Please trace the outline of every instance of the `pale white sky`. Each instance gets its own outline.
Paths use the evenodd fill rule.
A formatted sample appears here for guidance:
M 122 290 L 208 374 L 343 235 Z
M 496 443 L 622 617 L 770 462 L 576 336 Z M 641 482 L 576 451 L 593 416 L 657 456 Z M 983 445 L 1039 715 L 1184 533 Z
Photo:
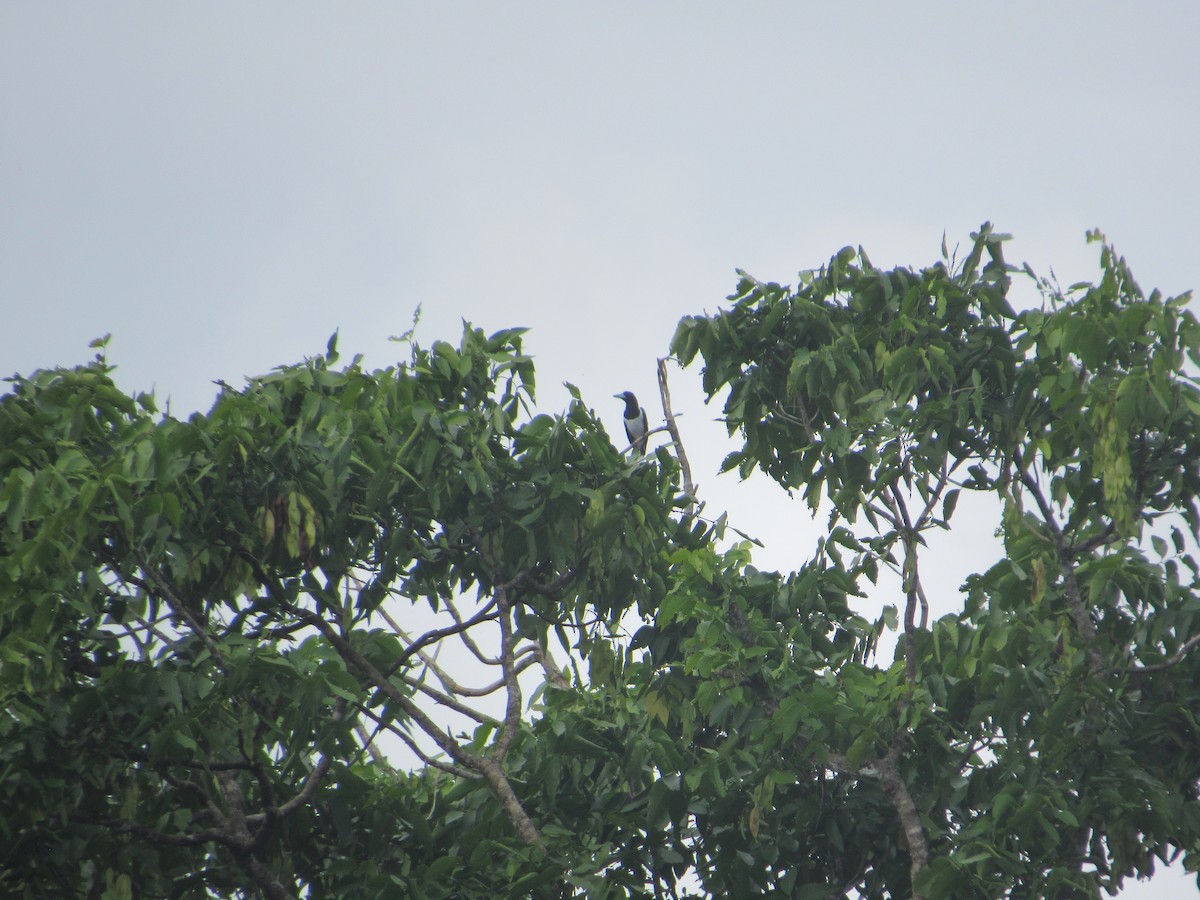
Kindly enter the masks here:
M 89 359 L 88 341 L 108 331 L 123 387 L 156 390 L 177 415 L 209 407 L 215 386 L 320 352 L 336 328 L 344 354 L 365 353 L 368 365 L 389 365 L 417 304 L 424 307 L 419 340 L 457 339 L 463 317 L 489 330 L 526 324 L 545 410 L 561 409 L 568 380 L 620 430 L 619 390 L 634 389 L 654 416 L 654 366 L 681 315 L 719 308 L 740 266 L 761 278 L 787 282 L 848 244 L 862 244 L 878 265 L 931 263 L 945 231 L 952 246 L 987 218 L 1016 237 L 1007 254 L 1072 282 L 1095 271 L 1084 230 L 1099 226 L 1129 259 L 1143 286 L 1176 293 L 1197 285 L 1194 215 L 1199 202 L 1200 71 L 1195 63 L 1200 7 L 1191 2 L 835 3 L 502 3 L 115 2 L 101 4 L 1 4 L 0 22 L 0 375 Z M 673 393 L 703 497 L 767 542 L 764 567 L 794 567 L 810 554 L 816 524 L 771 486 L 712 477 L 729 445 L 703 408 L 695 372 L 674 374 Z M 954 608 L 961 575 L 991 563 L 986 515 L 945 554 L 939 612 Z M 1192 882 L 1165 874 L 1122 897 L 1195 897 Z

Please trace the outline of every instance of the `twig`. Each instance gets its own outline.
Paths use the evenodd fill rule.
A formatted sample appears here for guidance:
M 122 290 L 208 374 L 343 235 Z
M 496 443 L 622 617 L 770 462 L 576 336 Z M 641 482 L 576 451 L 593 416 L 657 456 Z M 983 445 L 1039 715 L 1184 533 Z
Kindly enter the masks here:
M 409 686 L 431 698 L 437 704 L 472 719 L 480 724 L 496 722 L 495 718 L 481 713 L 469 706 L 457 700 L 451 693 L 439 690 L 429 685 L 422 679 L 409 676 L 401 675 L 401 679 Z
M 331 767 L 332 757 L 323 755 L 309 774 L 301 788 L 295 795 L 280 806 L 271 811 L 271 815 L 282 816 L 289 815 L 308 803 L 316 791 L 320 783 Z M 260 817 L 265 821 L 267 814 L 256 814 L 247 817 L 247 823 L 254 824 L 259 821 Z
M 646 439 L 660 433 L 669 433 L 669 426 L 663 425 L 648 430 L 643 437 L 627 445 L 622 449 L 621 454 L 623 457 L 629 455 L 631 451 L 640 448 L 643 438 Z M 644 458 L 640 456 L 633 461 L 637 462 Z
M 916 587 L 919 580 L 915 547 L 916 539 L 903 498 L 893 484 L 889 489 L 891 497 L 884 496 L 885 502 L 889 505 L 896 520 L 903 524 L 900 533 L 905 555 L 902 570 L 902 585 L 906 598 L 904 625 L 905 678 L 910 688 L 916 684 L 916 655 L 915 650 L 916 610 L 920 600 Z M 927 606 L 922 611 L 922 629 L 928 614 Z
M 83 824 L 104 826 L 118 833 L 131 834 L 143 839 L 167 846 L 184 847 L 193 847 L 212 842 L 228 845 L 231 836 L 222 828 L 216 827 L 197 832 L 182 834 L 168 834 L 131 820 L 73 814 L 72 821 Z
M 499 665 L 499 658 L 486 656 L 466 630 L 461 630 L 458 634 L 459 639 L 478 660 L 486 665 Z M 463 626 L 463 621 L 456 607 L 451 600 L 447 599 L 445 605 L 458 626 Z

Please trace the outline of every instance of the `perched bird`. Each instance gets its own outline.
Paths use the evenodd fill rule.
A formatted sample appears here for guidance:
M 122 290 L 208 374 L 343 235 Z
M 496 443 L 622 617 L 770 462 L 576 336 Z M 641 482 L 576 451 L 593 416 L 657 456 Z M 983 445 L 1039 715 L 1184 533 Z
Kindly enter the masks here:
M 632 447 L 635 456 L 640 456 L 645 454 L 647 448 L 648 434 L 648 419 L 645 411 L 639 404 L 635 395 L 630 390 L 613 396 L 625 401 L 624 420 L 625 433 Z

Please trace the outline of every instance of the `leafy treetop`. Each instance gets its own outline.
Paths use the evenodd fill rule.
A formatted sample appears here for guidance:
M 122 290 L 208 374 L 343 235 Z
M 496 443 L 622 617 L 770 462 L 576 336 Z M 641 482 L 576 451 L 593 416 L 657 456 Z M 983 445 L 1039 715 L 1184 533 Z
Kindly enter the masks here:
M 184 897 L 798 896 L 1094 896 L 1178 853 L 1199 869 L 1200 598 L 1196 560 L 1200 395 L 1185 366 L 1200 362 L 1200 330 L 1183 297 L 1145 296 L 1113 249 L 1102 241 L 1100 279 L 1065 289 L 1003 261 L 1004 236 L 984 225 L 963 261 L 883 271 L 849 248 L 791 288 L 742 276 L 726 310 L 681 321 L 671 349 L 684 365 L 701 357 L 705 392 L 721 394 L 735 447 L 724 466 L 745 476 L 757 469 L 830 515 L 826 534 L 792 573 L 763 573 L 681 485 L 679 437 L 644 460 L 625 459 L 577 392 L 563 415 L 532 413 L 534 373 L 518 328 L 489 335 L 472 327 L 379 372 L 339 363 L 336 350 L 222 391 L 210 412 L 180 422 L 116 388 L 106 361 L 18 376 L 0 404 L 0 814 L 5 847 L 1 881 L 13 896 Z M 957 611 L 930 622 L 928 533 L 950 527 L 962 492 L 993 498 L 1003 555 L 967 579 Z M 1041 290 L 1042 306 L 1017 312 L 1008 299 L 1015 278 Z M 901 629 L 896 662 L 881 666 L 873 653 L 885 626 Z M 868 590 L 893 602 L 875 623 L 855 609 Z

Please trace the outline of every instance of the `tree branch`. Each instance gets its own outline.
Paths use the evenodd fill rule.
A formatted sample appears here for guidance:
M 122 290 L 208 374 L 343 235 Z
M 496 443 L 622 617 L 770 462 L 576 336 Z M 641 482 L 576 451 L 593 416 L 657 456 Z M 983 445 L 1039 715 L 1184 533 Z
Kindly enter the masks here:
M 244 818 L 248 825 L 261 825 L 271 816 L 287 816 L 301 808 L 309 802 L 331 767 L 332 758 L 323 755 L 307 777 L 300 790 L 282 805 L 274 808 L 268 813 L 251 814 Z
M 373 733 L 368 733 L 366 726 L 356 718 L 353 724 L 354 730 L 362 743 L 363 748 L 375 764 L 389 771 L 393 769 L 386 757 L 375 745 L 374 736 L 378 733 L 378 729 Z
M 910 857 L 910 873 L 914 884 L 918 875 L 929 863 L 929 850 L 928 841 L 920 821 L 920 816 L 907 785 L 899 772 L 897 763 L 904 740 L 904 732 L 898 731 L 886 756 L 876 761 L 863 763 L 856 767 L 852 766 L 847 758 L 839 754 L 828 754 L 828 765 L 835 771 L 846 775 L 872 777 L 877 779 L 896 812 L 902 828 Z M 914 889 L 911 895 L 912 900 L 921 900 L 921 896 Z
M 902 827 L 910 857 L 910 872 L 914 886 L 920 872 L 929 865 L 929 848 L 916 806 L 905 782 L 896 765 L 899 747 L 898 741 L 880 762 L 879 769 L 880 783 L 896 811 Z M 920 900 L 920 896 L 914 887 L 911 900 Z
M 480 777 L 478 772 L 452 763 L 448 763 L 431 756 L 420 748 L 411 736 L 392 722 L 385 721 L 382 717 L 362 705 L 357 705 L 358 711 L 376 723 L 377 731 L 386 730 L 401 740 L 418 759 L 423 763 L 455 776 L 468 779 L 474 779 Z M 372 753 L 373 758 L 381 759 L 382 757 Z
M 506 592 L 501 591 L 497 596 L 500 613 L 499 623 L 501 636 L 501 658 L 503 677 L 507 690 L 507 701 L 504 719 L 500 734 L 495 744 L 494 757 L 498 763 L 505 756 L 519 727 L 522 697 L 514 655 L 514 642 L 509 603 Z
M 554 661 L 549 652 L 537 644 L 532 644 L 528 649 L 547 674 L 548 679 L 558 688 L 566 689 L 570 686 L 560 667 Z
M 415 703 L 392 683 L 389 678 L 352 647 L 323 617 L 291 605 L 291 611 L 318 629 L 344 660 L 360 672 L 364 677 L 393 702 L 452 759 L 463 767 L 477 771 L 485 776 L 522 839 L 544 850 L 545 846 L 534 824 L 519 802 L 500 766 L 499 760 L 478 756 L 456 742 Z M 457 632 L 457 628 L 445 629 L 449 635 Z M 494 598 L 484 609 L 494 606 L 497 602 Z
M 667 428 L 672 438 L 682 473 L 684 490 L 687 496 L 695 503 L 696 488 L 693 482 L 690 466 L 672 408 L 669 388 L 667 379 L 666 358 L 659 358 L 657 362 L 658 381 L 663 410 Z
M 479 767 L 481 772 L 500 801 L 502 806 L 515 826 L 519 835 L 526 843 L 537 847 L 544 852 L 546 847 L 537 829 L 525 811 L 507 779 L 498 760 L 489 758 L 482 758 Z
M 460 684 L 436 664 L 436 658 L 420 650 L 417 654 L 428 670 L 433 672 L 445 690 L 446 694 L 468 697 L 481 697 L 490 695 L 503 687 L 506 683 L 504 676 L 489 684 L 479 687 L 470 687 Z M 395 622 L 384 610 L 380 609 L 379 613 L 396 633 L 411 644 L 413 640 L 410 635 Z M 422 687 L 423 682 L 422 678 L 412 678 L 405 676 L 404 681 L 428 693 L 440 702 L 441 694 L 434 694 L 428 688 Z M 522 671 L 534 663 L 534 659 L 526 659 L 517 663 L 517 672 Z M 499 658 L 491 659 L 480 656 L 481 661 L 488 665 L 499 666 L 503 663 Z M 532 647 L 526 647 L 515 653 L 518 658 L 531 652 Z M 475 716 L 479 722 L 484 719 Z M 466 633 L 460 633 L 461 638 Z
M 884 498 L 897 522 L 901 523 L 900 533 L 905 555 L 902 570 L 903 588 L 906 598 L 904 626 L 905 676 L 910 687 L 916 684 L 916 666 L 915 633 L 917 629 L 916 610 L 920 604 L 922 612 L 920 628 L 926 628 L 928 616 L 928 605 L 920 588 L 916 549 L 917 536 L 910 520 L 904 500 L 894 484 L 889 487 L 890 496 Z
M 1021 484 L 1027 489 L 1037 505 L 1050 536 L 1059 563 L 1063 569 L 1063 585 L 1068 607 L 1068 612 L 1087 649 L 1089 661 L 1094 671 L 1100 671 L 1103 667 L 1102 659 L 1093 645 L 1096 635 L 1096 626 L 1084 603 L 1075 574 L 1075 558 L 1077 552 L 1068 547 L 1051 507 L 1033 476 L 1027 471 L 1018 452 L 1017 459 Z
M 135 581 L 151 592 L 160 595 L 170 608 L 173 615 L 186 623 L 191 631 L 205 644 L 213 659 L 214 663 L 223 674 L 227 674 L 227 668 L 219 645 L 216 640 L 191 612 L 164 578 L 143 554 L 139 553 L 137 557 L 137 564 L 146 577 L 146 581 L 130 576 Z
M 1200 644 L 1200 634 L 1196 634 L 1187 640 L 1169 657 L 1164 662 L 1146 665 L 1136 665 L 1124 667 L 1117 671 L 1137 675 L 1162 671 L 1173 667 L 1181 663 L 1196 646 Z
M 427 632 L 406 648 L 389 668 L 386 674 L 390 676 L 404 666 L 412 656 L 424 647 L 436 642 L 446 637 L 462 633 L 480 622 L 497 617 L 493 610 L 496 605 L 496 601 L 495 598 L 489 601 L 468 620 L 456 620 L 454 625 L 444 627 Z

